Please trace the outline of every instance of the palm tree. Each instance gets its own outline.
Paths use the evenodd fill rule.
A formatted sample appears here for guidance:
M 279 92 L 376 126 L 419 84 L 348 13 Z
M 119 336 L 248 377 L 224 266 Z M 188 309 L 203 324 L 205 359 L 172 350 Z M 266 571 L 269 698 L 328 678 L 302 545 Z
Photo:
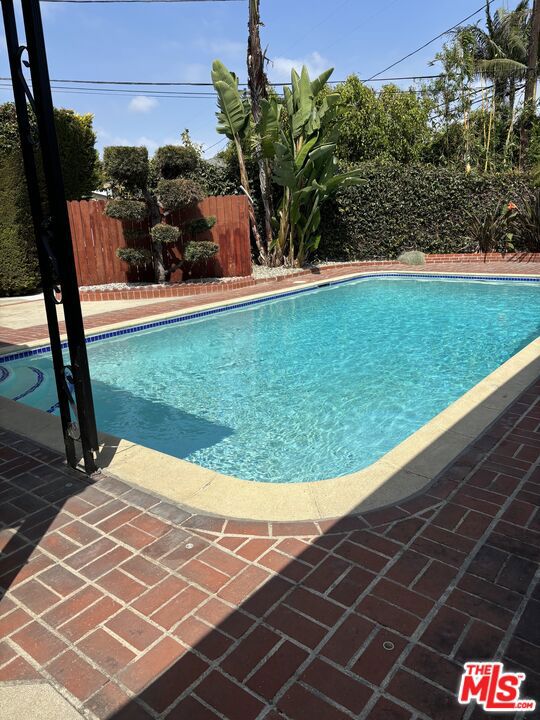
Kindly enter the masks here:
M 471 46 L 475 75 L 490 80 L 493 88 L 491 109 L 487 131 L 485 166 L 486 171 L 489 165 L 490 142 L 495 121 L 496 107 L 506 105 L 510 118 L 504 151 L 505 163 L 508 156 L 515 123 L 515 106 L 518 83 L 526 80 L 528 72 L 528 52 L 532 19 L 528 0 L 520 0 L 514 10 L 498 9 L 492 17 L 489 0 L 486 4 L 486 30 L 474 25 L 457 28 L 456 33 L 458 43 Z
M 514 10 L 498 9 L 492 17 L 489 3 L 486 3 L 486 31 L 474 24 L 460 28 L 456 32 L 461 43 L 472 44 L 476 75 L 493 81 L 496 101 L 507 103 L 512 111 L 515 103 L 516 85 L 519 80 L 524 80 L 527 74 L 531 15 L 529 7 L 529 0 L 521 0 Z

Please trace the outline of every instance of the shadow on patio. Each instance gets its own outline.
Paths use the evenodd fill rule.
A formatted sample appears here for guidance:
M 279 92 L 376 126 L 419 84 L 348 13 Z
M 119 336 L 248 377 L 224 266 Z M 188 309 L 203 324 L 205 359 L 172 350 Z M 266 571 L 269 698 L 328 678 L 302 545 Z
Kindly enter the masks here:
M 140 718 L 260 720 L 447 719 L 485 715 L 479 707 L 470 712 L 456 703 L 456 692 L 464 660 L 503 658 L 508 667 L 528 673 L 522 695 L 540 700 L 539 647 L 540 594 L 535 586 L 540 558 L 540 405 L 538 380 L 422 492 L 394 506 L 338 520 L 303 523 L 255 523 L 195 515 L 104 474 L 92 487 L 72 471 L 62 476 L 56 455 L 8 433 L 0 438 L 6 447 L 1 465 L 4 525 L 19 529 L 3 532 L 6 540 L 0 582 L 8 592 L 0 607 L 0 626 L 6 638 L 0 666 L 0 680 L 46 679 L 65 692 L 76 706 L 104 720 L 136 720 Z

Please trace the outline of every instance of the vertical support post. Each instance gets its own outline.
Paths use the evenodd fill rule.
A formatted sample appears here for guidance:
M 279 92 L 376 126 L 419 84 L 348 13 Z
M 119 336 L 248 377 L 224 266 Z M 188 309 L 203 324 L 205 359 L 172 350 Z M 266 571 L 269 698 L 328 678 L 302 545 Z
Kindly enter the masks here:
M 74 467 L 77 462 L 72 414 L 76 415 L 86 473 L 92 473 L 97 469 L 94 454 L 98 449 L 98 441 L 83 325 L 70 230 L 56 135 L 39 0 L 23 0 L 22 6 L 34 98 L 30 94 L 21 71 L 21 56 L 25 49 L 19 46 L 13 0 L 1 0 L 17 116 L 21 140 L 21 148 L 36 239 L 53 360 L 67 460 Z M 37 121 L 47 196 L 47 215 L 43 213 L 26 100 L 27 94 L 34 107 Z M 71 366 L 64 365 L 56 307 L 55 291 L 56 284 L 60 286 Z M 71 396 L 68 374 L 72 376 L 75 390 L 75 402 Z

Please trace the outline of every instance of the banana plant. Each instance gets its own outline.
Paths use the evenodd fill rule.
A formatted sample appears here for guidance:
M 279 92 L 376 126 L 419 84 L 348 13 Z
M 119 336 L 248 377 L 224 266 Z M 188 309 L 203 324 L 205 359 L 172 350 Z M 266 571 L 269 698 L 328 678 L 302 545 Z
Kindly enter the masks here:
M 213 64 L 211 73 L 212 81 L 218 97 L 218 106 L 219 110 L 216 114 L 218 121 L 217 131 L 225 136 L 234 143 L 238 160 L 241 184 L 249 199 L 249 216 L 251 229 L 259 254 L 261 262 L 266 263 L 267 259 L 267 250 L 261 238 L 252 202 L 252 195 L 246 165 L 243 147 L 250 135 L 252 123 L 249 101 L 240 94 L 237 76 L 226 68 L 224 64 L 217 60 Z
M 327 83 L 332 74 L 332 69 L 326 71 L 312 82 L 304 65 L 300 75 L 293 69 L 291 76 L 291 89 L 285 87 L 283 105 L 287 119 L 287 123 L 279 121 L 284 115 L 276 109 L 267 109 L 266 126 L 257 128 L 262 138 L 262 148 L 274 159 L 274 182 L 283 188 L 283 196 L 278 210 L 279 230 L 275 243 L 290 265 L 302 265 L 310 253 L 316 250 L 320 241 L 321 206 L 327 198 L 343 187 L 365 183 L 357 170 L 340 174 L 336 158 L 336 145 L 338 137 L 338 111 L 339 95 L 326 92 Z M 278 103 L 275 98 L 267 102 Z

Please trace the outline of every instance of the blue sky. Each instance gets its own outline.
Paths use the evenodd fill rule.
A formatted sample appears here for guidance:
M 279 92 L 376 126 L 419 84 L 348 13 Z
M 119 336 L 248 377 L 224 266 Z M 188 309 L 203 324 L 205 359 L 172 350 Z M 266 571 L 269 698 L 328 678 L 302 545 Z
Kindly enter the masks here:
M 218 57 L 245 81 L 245 48 L 247 29 L 247 2 L 221 2 L 150 4 L 42 4 L 51 78 L 153 81 L 209 81 L 211 62 Z M 305 62 L 314 73 L 335 66 L 334 79 L 342 79 L 354 71 L 364 78 L 377 72 L 480 7 L 481 0 L 329 0 L 261 0 L 262 39 L 272 63 L 268 69 L 270 80 L 287 81 L 292 66 L 300 67 Z M 56 106 L 69 107 L 81 113 L 93 113 L 99 148 L 113 144 L 146 144 L 151 152 L 159 145 L 179 141 L 182 130 L 188 127 L 193 138 L 208 148 L 220 139 L 215 130 L 215 101 L 211 98 L 180 98 L 150 97 L 137 88 L 132 94 L 104 95 L 54 92 Z M 425 74 L 433 71 L 428 64 L 443 43 L 439 40 L 392 70 L 391 75 Z M 3 32 L 0 37 L 0 76 L 9 76 Z M 12 98 L 10 89 L 0 88 L 0 103 Z M 206 153 L 210 156 L 220 149 L 219 145 Z

